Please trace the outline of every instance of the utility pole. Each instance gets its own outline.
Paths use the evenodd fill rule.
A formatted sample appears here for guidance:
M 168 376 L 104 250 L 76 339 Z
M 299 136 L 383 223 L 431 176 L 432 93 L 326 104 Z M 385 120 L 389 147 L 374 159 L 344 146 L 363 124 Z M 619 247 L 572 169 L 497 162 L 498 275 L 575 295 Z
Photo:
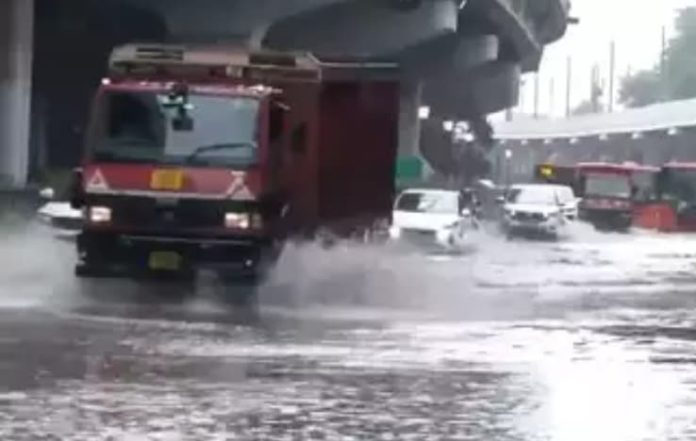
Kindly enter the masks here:
M 549 91 L 549 115 L 553 116 L 554 115 L 555 107 L 555 78 L 551 78 L 550 80 Z
M 539 113 L 539 73 L 538 70 L 535 74 L 534 93 L 534 111 L 533 109 L 535 119 L 538 119 Z
M 608 108 L 608 112 L 611 113 L 613 112 L 615 96 L 615 78 L 616 58 L 616 54 L 615 41 L 612 40 L 610 44 L 610 55 L 609 78 L 609 87 Z
M 599 113 L 600 107 L 600 98 L 602 94 L 600 83 L 600 77 L 599 66 L 596 64 L 594 64 L 591 71 L 590 82 L 590 100 L 592 107 L 592 113 Z
M 661 42 L 660 65 L 659 80 L 661 92 L 660 93 L 660 101 L 664 101 L 666 98 L 666 89 L 664 85 L 667 80 L 666 64 L 667 50 L 667 43 L 666 28 L 663 24 L 661 34 Z
M 572 60 L 571 56 L 567 56 L 566 75 L 566 117 L 570 117 L 571 111 L 571 99 L 572 77 Z
M 660 65 L 660 78 L 664 79 L 666 59 L 667 41 L 666 32 L 666 28 L 663 24 L 661 31 L 661 42 Z
M 520 83 L 520 87 L 518 104 L 520 109 L 520 114 L 525 114 L 525 101 L 526 95 L 525 91 L 526 87 L 526 83 L 525 78 L 521 78 Z

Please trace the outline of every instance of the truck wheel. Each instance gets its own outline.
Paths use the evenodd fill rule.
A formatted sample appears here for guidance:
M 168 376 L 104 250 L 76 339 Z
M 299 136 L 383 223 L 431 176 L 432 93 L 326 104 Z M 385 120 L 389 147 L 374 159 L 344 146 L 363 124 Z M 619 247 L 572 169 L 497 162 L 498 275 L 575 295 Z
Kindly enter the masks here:
M 109 277 L 110 273 L 106 267 L 89 263 L 80 263 L 75 266 L 74 273 L 77 278 L 100 278 Z

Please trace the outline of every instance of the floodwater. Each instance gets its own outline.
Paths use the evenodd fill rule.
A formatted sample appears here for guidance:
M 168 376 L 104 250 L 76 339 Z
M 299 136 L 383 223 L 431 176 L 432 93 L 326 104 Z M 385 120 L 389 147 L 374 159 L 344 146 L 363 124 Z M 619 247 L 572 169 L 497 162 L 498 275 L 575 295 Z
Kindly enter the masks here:
M 696 440 L 696 236 L 636 232 L 629 235 L 600 234 L 581 227 L 565 242 L 506 241 L 493 235 L 479 238 L 475 251 L 465 256 L 425 256 L 348 246 L 327 250 L 312 246 L 290 248 L 273 279 L 259 291 L 257 304 L 242 309 L 225 300 L 236 295 L 204 281 L 193 287 L 137 286 L 127 282 L 106 282 L 82 287 L 71 277 L 72 251 L 69 245 L 32 228 L 4 235 L 0 246 L 0 440 L 525 440 L 592 441 Z

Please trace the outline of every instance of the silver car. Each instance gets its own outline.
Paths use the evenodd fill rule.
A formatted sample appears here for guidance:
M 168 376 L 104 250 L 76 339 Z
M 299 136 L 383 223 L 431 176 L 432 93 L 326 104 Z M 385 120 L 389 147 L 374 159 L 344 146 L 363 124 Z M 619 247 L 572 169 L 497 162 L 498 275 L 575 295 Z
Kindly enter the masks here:
M 513 185 L 504 198 L 502 224 L 503 230 L 509 235 L 514 235 L 520 233 L 534 233 L 546 235 L 556 238 L 567 233 L 567 226 L 578 218 L 578 200 L 570 187 L 558 185 L 539 184 Z

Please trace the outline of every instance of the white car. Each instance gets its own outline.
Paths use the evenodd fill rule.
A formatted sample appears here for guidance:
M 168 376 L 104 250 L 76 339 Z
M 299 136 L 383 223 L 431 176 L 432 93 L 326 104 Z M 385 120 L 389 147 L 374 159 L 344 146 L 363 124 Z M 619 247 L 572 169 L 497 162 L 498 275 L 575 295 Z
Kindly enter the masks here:
M 509 236 L 519 233 L 537 233 L 551 236 L 556 238 L 567 233 L 567 226 L 578 218 L 578 200 L 570 187 L 559 185 L 537 184 L 528 184 L 526 185 L 515 185 L 510 188 L 503 200 L 503 210 L 502 227 Z
M 57 201 L 53 201 L 53 191 L 50 189 L 46 189 L 41 192 L 40 196 L 46 201 L 44 205 L 40 207 L 37 213 L 37 217 L 40 222 L 50 227 L 51 231 L 56 237 L 63 238 L 73 238 L 78 234 L 82 227 L 83 218 L 82 211 L 73 209 L 69 202 Z
M 453 251 L 461 251 L 469 242 L 469 235 L 473 229 L 478 228 L 478 224 L 471 211 L 460 206 L 460 195 L 457 191 L 422 189 L 412 189 L 404 192 L 397 198 L 393 214 L 393 220 L 388 234 L 392 240 L 419 246 L 440 248 Z

